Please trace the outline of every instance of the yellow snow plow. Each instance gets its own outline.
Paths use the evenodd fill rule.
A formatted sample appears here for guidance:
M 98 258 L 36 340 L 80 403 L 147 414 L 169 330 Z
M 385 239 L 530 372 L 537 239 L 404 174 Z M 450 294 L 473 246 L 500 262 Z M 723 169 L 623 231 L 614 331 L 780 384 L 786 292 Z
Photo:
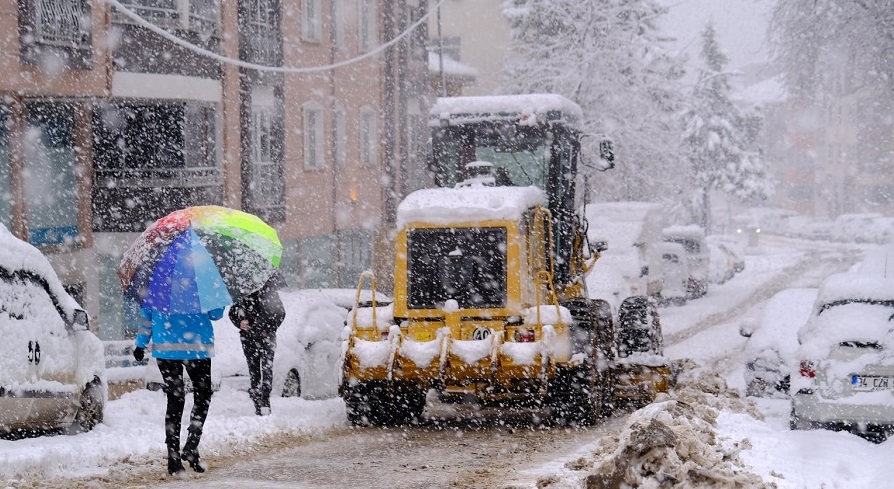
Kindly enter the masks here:
M 575 183 L 582 138 L 575 126 L 581 110 L 565 98 L 553 95 L 510 97 L 466 97 L 441 99 L 432 110 L 435 188 L 416 191 L 404 199 L 397 209 L 393 303 L 358 303 L 348 315 L 341 390 L 351 423 L 379 425 L 410 423 L 422 414 L 428 390 L 435 389 L 442 401 L 549 406 L 555 419 L 577 424 L 594 423 L 608 408 L 613 393 L 609 367 L 614 351 L 611 311 L 606 301 L 587 298 L 583 277 L 598 258 L 601 249 L 586 242 L 586 221 L 576 212 Z M 610 146 L 603 145 L 602 162 L 610 166 Z

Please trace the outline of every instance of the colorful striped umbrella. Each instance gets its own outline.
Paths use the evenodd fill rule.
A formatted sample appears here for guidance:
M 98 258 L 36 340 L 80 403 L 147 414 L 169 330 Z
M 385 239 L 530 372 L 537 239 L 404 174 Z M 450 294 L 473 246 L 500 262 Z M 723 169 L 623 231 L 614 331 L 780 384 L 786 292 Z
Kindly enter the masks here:
M 189 314 L 205 312 L 231 304 L 239 298 L 257 290 L 278 270 L 282 253 L 282 246 L 275 230 L 254 215 L 219 206 L 198 206 L 176 211 L 158 220 L 140 235 L 124 255 L 117 270 L 126 298 L 136 302 L 139 306 L 167 313 Z

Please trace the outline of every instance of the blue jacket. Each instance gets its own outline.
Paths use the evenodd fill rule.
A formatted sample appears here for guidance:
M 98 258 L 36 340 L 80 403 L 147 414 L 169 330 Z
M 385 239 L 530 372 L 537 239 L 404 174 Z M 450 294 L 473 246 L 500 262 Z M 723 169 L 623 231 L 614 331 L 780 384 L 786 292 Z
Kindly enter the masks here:
M 165 314 L 151 309 L 143 308 L 141 312 L 142 321 L 137 333 L 135 345 L 141 348 L 146 348 L 151 338 L 152 348 L 152 356 L 158 359 L 179 360 L 190 360 L 211 358 L 214 354 L 214 333 L 211 321 L 222 318 L 225 309 L 221 308 L 212 310 L 207 313 L 193 314 Z

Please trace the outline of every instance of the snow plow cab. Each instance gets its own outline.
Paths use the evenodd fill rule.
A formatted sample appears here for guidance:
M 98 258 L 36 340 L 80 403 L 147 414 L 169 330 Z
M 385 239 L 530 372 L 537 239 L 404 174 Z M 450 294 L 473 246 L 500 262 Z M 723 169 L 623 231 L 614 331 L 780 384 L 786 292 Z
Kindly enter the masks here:
M 358 304 L 348 315 L 341 391 L 351 423 L 381 425 L 410 423 L 422 414 L 429 389 L 436 389 L 442 401 L 506 405 L 516 403 L 550 406 L 554 417 L 575 424 L 593 424 L 608 408 L 613 393 L 609 367 L 614 352 L 611 310 L 607 302 L 588 298 L 582 277 L 598 258 L 600 249 L 586 242 L 586 221 L 576 212 L 575 183 L 581 152 L 581 134 L 576 127 L 582 113 L 576 104 L 558 95 L 441 98 L 431 111 L 433 154 L 431 168 L 438 188 L 420 190 L 408 195 L 398 207 L 393 303 Z M 611 168 L 611 145 L 602 142 L 599 163 Z

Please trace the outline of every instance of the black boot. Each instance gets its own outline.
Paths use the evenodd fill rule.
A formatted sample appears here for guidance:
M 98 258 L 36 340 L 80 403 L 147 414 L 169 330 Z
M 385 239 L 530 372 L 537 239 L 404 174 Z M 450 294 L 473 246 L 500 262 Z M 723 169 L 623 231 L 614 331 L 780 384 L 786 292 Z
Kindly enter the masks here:
M 184 449 L 184 451 L 181 458 L 188 463 L 193 470 L 198 473 L 202 473 L 206 470 L 200 459 L 197 449 Z
M 191 468 L 196 472 L 201 473 L 205 472 L 205 466 L 201 463 L 197 447 L 199 442 L 200 432 L 199 430 L 191 426 L 189 430 L 190 432 L 186 442 L 184 446 L 181 458 L 188 463 Z
M 168 473 L 175 476 L 183 473 L 184 469 L 179 455 L 175 453 L 169 453 L 167 462 L 168 468 Z

